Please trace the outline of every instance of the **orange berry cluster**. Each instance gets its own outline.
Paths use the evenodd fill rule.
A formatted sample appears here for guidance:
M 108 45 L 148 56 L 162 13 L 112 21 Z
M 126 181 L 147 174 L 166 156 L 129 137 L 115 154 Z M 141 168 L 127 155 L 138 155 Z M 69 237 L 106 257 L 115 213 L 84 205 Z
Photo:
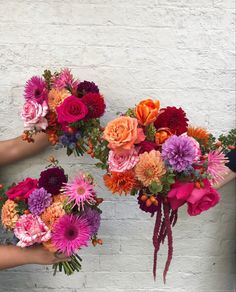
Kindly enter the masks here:
M 88 141 L 88 145 L 89 149 L 88 148 L 87 152 L 93 159 L 95 155 L 94 152 L 94 147 L 92 143 L 90 142 L 92 141 Z
M 216 147 L 218 148 L 222 146 L 222 142 L 221 141 L 217 141 L 215 144 Z M 233 150 L 236 149 L 236 146 L 232 145 L 229 145 L 227 146 L 229 150 Z
M 50 133 L 48 134 L 48 138 L 49 142 L 53 145 L 56 145 L 59 140 L 57 134 L 55 133 Z
M 158 201 L 155 196 L 156 195 L 151 195 L 143 194 L 141 197 L 141 201 L 145 202 L 146 206 L 149 207 L 152 205 L 153 205 L 157 206 L 158 205 Z
M 23 141 L 28 141 L 26 142 L 30 143 L 34 142 L 34 138 L 33 140 L 32 136 L 29 131 L 24 131 L 22 135 L 23 136 L 21 136 Z
M 94 247 L 98 244 L 101 245 L 103 244 L 103 240 L 101 239 L 94 239 L 93 238 L 92 243 Z

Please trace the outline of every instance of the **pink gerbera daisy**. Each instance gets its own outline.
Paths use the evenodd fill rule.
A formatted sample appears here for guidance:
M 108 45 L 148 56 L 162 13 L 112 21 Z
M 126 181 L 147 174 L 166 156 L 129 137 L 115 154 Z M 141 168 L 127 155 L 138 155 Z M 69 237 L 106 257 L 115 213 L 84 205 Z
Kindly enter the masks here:
M 40 77 L 36 76 L 34 76 L 26 82 L 24 93 L 26 100 L 30 100 L 34 99 L 35 100 L 39 103 L 43 103 L 47 98 L 47 93 L 46 84 L 44 80 Z
M 90 228 L 88 222 L 85 218 L 79 217 L 75 215 L 64 215 L 54 224 L 52 234 L 52 242 L 55 247 L 61 252 L 69 256 L 70 256 L 83 246 L 87 246 L 89 240 L 91 236 Z
M 74 178 L 74 180 L 70 182 L 65 184 L 63 188 L 63 193 L 69 197 L 68 203 L 74 202 L 73 208 L 76 204 L 77 205 L 79 210 L 80 210 L 80 208 L 84 209 L 84 204 L 87 203 L 89 204 L 97 202 L 95 200 L 95 194 L 94 185 L 90 183 L 87 177 L 83 174 L 79 174 L 78 176 Z
M 72 74 L 68 68 L 66 68 L 62 70 L 58 76 L 54 78 L 53 84 L 56 89 L 61 90 L 65 88 L 68 89 L 76 89 L 79 83 L 79 81 L 78 80 L 74 80 L 74 78 Z
M 208 154 L 208 163 L 207 172 L 212 176 L 211 183 L 213 184 L 221 182 L 224 179 L 223 174 L 227 172 L 227 168 L 225 165 L 227 162 L 228 161 L 224 154 L 224 153 L 221 152 L 216 150 L 214 151 L 210 151 Z

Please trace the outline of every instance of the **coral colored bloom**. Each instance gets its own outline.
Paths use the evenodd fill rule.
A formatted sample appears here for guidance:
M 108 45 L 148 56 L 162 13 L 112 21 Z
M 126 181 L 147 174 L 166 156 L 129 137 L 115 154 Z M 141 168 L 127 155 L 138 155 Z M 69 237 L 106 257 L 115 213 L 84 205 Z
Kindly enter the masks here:
M 204 187 L 199 189 L 200 188 L 194 188 L 187 200 L 188 204 L 188 214 L 191 216 L 195 216 L 200 214 L 204 211 L 206 211 L 212 207 L 214 207 L 220 200 L 220 196 L 218 192 L 214 189 L 211 186 L 210 182 L 206 179 L 204 180 L 203 181 Z
M 212 177 L 211 182 L 213 184 L 220 183 L 223 179 L 224 181 L 224 176 L 223 176 L 227 171 L 227 166 L 225 165 L 227 162 L 228 161 L 225 155 L 221 152 L 217 150 L 213 151 L 211 151 L 208 153 L 207 160 L 208 164 L 207 171 L 211 176 Z
M 187 134 L 188 136 L 192 137 L 201 143 L 206 146 L 208 143 L 209 138 L 209 134 L 205 129 L 198 127 L 188 127 Z
M 185 170 L 192 165 L 193 162 L 196 158 L 196 154 L 195 145 L 193 142 L 191 137 L 185 136 L 178 136 L 174 135 L 167 139 L 166 141 L 162 146 L 162 155 L 163 159 L 167 161 L 175 171 L 180 172 Z
M 54 88 L 58 89 L 59 90 L 65 89 L 76 90 L 77 86 L 78 86 L 79 82 L 78 80 L 74 80 L 74 78 L 71 72 L 68 68 L 64 68 L 59 74 L 59 75 L 54 78 L 53 83 Z
M 94 185 L 90 183 L 88 179 L 84 174 L 79 174 L 81 175 L 76 176 L 73 181 L 67 183 L 63 186 L 62 190 L 65 195 L 68 196 L 68 203 L 72 202 L 73 206 L 77 205 L 79 209 L 84 209 L 84 204 L 86 203 L 90 204 L 95 203 L 95 194 Z
M 17 222 L 14 231 L 15 236 L 19 239 L 17 246 L 24 247 L 30 246 L 36 243 L 41 243 L 45 241 L 48 241 L 51 237 L 51 233 L 47 226 L 44 224 L 40 217 L 32 215 L 33 214 L 29 214 L 25 215 L 22 215 Z
M 104 177 L 104 182 L 107 188 L 113 193 L 119 193 L 120 195 L 123 193 L 128 194 L 137 184 L 137 180 L 136 182 L 135 176 L 133 171 L 129 170 L 122 173 L 118 172 L 112 172 L 109 174 L 105 174 Z
M 138 123 L 137 119 L 126 116 L 121 116 L 109 122 L 105 128 L 103 138 L 107 141 L 109 142 L 108 147 L 113 150 L 120 151 L 125 150 L 129 150 L 133 147 L 135 143 L 139 143 L 145 140 L 145 136 L 142 129 L 138 127 Z
M 114 172 L 124 172 L 124 171 L 132 169 L 137 163 L 139 160 L 139 158 L 137 150 L 135 148 L 131 148 L 133 149 L 121 152 L 116 153 L 115 151 L 111 150 L 110 150 L 108 159 L 109 171 Z
M 20 182 L 16 185 L 10 188 L 10 189 L 6 191 L 6 195 L 7 195 L 9 199 L 13 200 L 17 198 L 18 200 L 22 200 L 27 199 L 32 192 L 36 189 L 38 184 L 38 180 L 37 179 L 27 178 L 26 179 Z
M 141 101 L 136 107 L 135 110 L 135 114 L 138 121 L 142 126 L 146 126 L 155 121 L 157 117 L 159 109 L 160 109 L 160 104 L 159 100 L 156 100 L 154 101 L 150 99 L 149 99 Z
M 24 121 L 24 126 L 26 130 L 35 130 L 33 129 L 40 130 L 44 130 L 47 128 L 48 124 L 47 120 L 45 117 L 48 111 L 48 107 L 46 102 L 45 101 L 41 104 L 34 100 L 27 100 L 24 105 L 22 111 L 21 116 Z
M 158 129 L 155 135 L 155 143 L 158 145 L 162 145 L 166 140 L 172 136 L 172 135 L 171 131 L 167 128 L 161 128 L 159 129 Z
M 65 210 L 63 208 L 63 203 L 58 201 L 59 202 L 54 202 L 41 214 L 41 218 L 46 225 L 47 225 L 49 229 L 52 229 L 53 226 L 56 221 L 65 214 Z
M 88 112 L 86 116 L 87 119 L 91 119 L 100 118 L 104 114 L 106 106 L 103 96 L 98 93 L 88 93 L 82 97 L 81 100 L 87 107 L 88 108 Z
M 47 92 L 46 83 L 42 78 L 37 76 L 33 76 L 30 80 L 27 81 L 25 86 L 24 95 L 26 100 L 34 100 L 38 103 L 42 104 L 44 100 L 45 102 L 47 98 Z
M 135 170 L 135 174 L 138 180 L 143 183 L 143 185 L 147 187 L 148 186 L 154 181 L 158 183 L 160 183 L 160 179 L 166 172 L 164 161 L 162 159 L 161 154 L 159 151 L 153 150 L 152 151 L 144 153 L 139 155 L 139 161 L 136 165 Z
M 52 242 L 55 247 L 57 247 L 58 251 L 62 252 L 68 256 L 70 256 L 83 246 L 87 246 L 89 240 L 91 236 L 91 231 L 88 223 L 86 219 L 79 217 L 75 215 L 65 215 L 59 219 L 56 223 L 53 228 L 52 235 Z
M 87 106 L 77 97 L 73 96 L 68 96 L 63 102 L 63 103 L 56 108 L 58 116 L 58 122 L 61 124 L 66 124 L 75 122 L 81 120 L 87 116 L 88 110 Z
M 43 188 L 38 188 L 40 189 L 35 189 L 30 195 L 28 199 L 28 204 L 30 212 L 34 215 L 39 215 L 51 204 L 52 200 L 52 195 L 49 193 Z
M 10 200 L 7 200 L 3 206 L 1 212 L 1 218 L 2 224 L 5 228 L 10 230 L 15 228 L 16 222 L 18 221 L 19 217 L 18 213 L 16 210 L 17 205 L 14 201 Z
M 65 99 L 66 98 L 71 95 L 69 91 L 65 89 L 60 90 L 53 88 L 49 91 L 48 96 L 48 105 L 50 110 L 54 112 L 56 109 L 56 107 L 60 105 Z
M 176 107 L 167 107 L 163 109 L 162 108 L 154 124 L 157 130 L 161 128 L 169 128 L 172 133 L 178 136 L 186 132 L 187 132 L 188 122 L 187 124 L 188 120 L 186 117 L 186 113 L 182 110 L 182 108 L 177 109 Z

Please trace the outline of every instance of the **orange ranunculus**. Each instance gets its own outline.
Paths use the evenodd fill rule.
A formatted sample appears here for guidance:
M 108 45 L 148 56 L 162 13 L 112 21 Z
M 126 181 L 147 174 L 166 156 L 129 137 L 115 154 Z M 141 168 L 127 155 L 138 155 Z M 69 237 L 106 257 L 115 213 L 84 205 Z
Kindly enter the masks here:
M 135 108 L 135 113 L 139 123 L 143 126 L 146 126 L 155 121 L 157 117 L 159 109 L 160 109 L 160 104 L 159 100 L 156 100 L 154 101 L 150 99 L 149 99 L 141 101 Z
M 142 129 L 138 127 L 138 122 L 136 118 L 132 118 L 127 116 L 121 116 L 109 122 L 105 128 L 103 138 L 107 141 L 109 142 L 108 147 L 113 150 L 119 151 L 126 150 L 130 150 L 133 146 L 134 144 L 139 143 L 145 140 L 145 136 Z
M 171 136 L 172 136 L 172 134 L 169 128 L 162 128 L 158 129 L 158 130 L 155 135 L 155 141 L 157 145 L 161 145 L 162 144 Z

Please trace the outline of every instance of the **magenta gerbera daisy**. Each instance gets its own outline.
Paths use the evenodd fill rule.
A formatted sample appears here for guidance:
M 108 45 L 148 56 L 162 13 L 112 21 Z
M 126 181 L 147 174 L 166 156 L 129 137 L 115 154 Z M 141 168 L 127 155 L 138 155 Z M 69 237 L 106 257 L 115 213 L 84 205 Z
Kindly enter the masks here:
M 96 202 L 95 199 L 95 194 L 94 185 L 90 183 L 87 177 L 83 174 L 79 174 L 78 176 L 74 178 L 74 180 L 70 182 L 65 184 L 62 189 L 63 189 L 63 193 L 69 197 L 68 203 L 73 203 L 73 206 L 77 205 L 79 210 L 82 208 L 83 210 L 84 208 L 84 204 L 86 203 L 91 204 Z
M 91 233 L 89 225 L 86 219 L 79 217 L 75 215 L 64 215 L 54 224 L 52 234 L 52 242 L 55 247 L 61 252 L 69 256 L 70 256 L 83 246 L 87 246 L 91 236 Z
M 211 176 L 211 182 L 212 184 L 219 183 L 224 179 L 223 174 L 225 174 L 227 172 L 227 168 L 225 165 L 225 164 L 227 161 L 227 159 L 223 153 L 217 150 L 213 151 L 210 151 L 208 154 L 208 164 L 207 171 Z
M 26 82 L 24 93 L 25 99 L 28 100 L 34 99 L 35 100 L 39 103 L 43 103 L 47 98 L 47 90 L 45 80 L 44 82 L 43 78 L 36 76 L 34 76 Z

